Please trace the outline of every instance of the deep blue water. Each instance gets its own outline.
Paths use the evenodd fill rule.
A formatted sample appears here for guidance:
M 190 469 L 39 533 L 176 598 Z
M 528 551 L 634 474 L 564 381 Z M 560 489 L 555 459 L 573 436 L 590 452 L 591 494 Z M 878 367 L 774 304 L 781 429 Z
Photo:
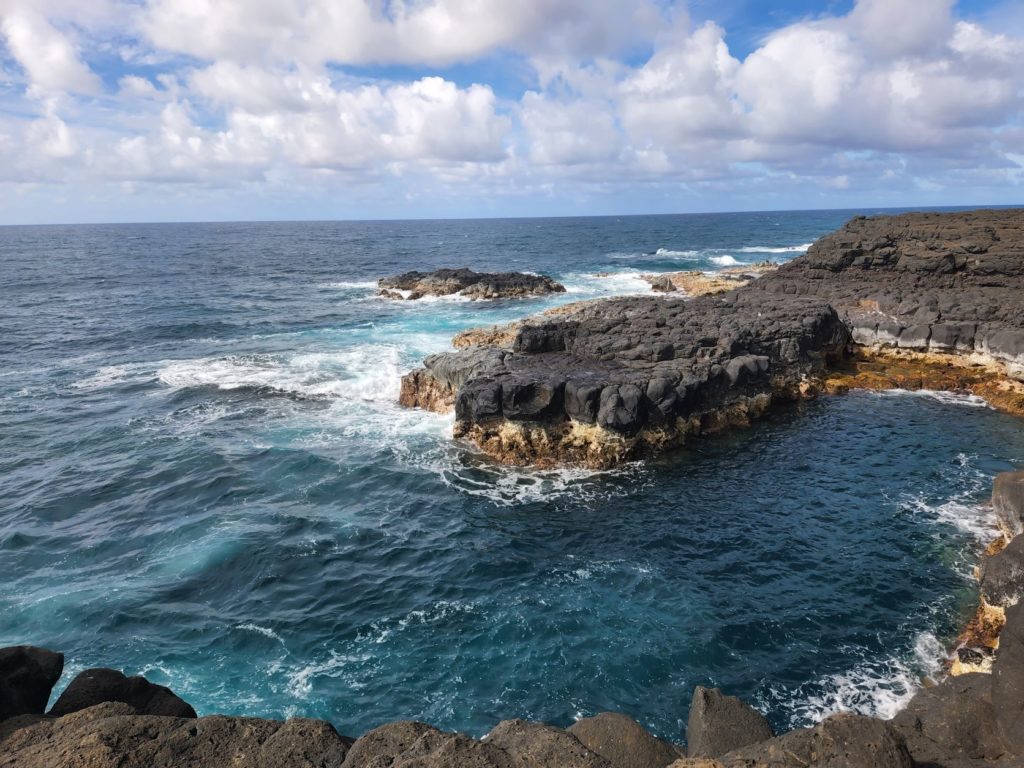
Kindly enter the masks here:
M 509 320 L 554 304 L 599 295 L 647 291 L 638 273 L 792 257 L 854 212 L 816 212 L 514 221 L 92 226 L 0 229 L 0 645 L 29 642 L 66 651 L 69 670 L 111 665 L 171 686 L 204 713 L 325 717 L 353 736 L 384 721 L 409 717 L 480 735 L 504 717 L 521 716 L 559 723 L 607 709 L 629 712 L 664 736 L 679 739 L 694 684 L 713 684 L 758 703 L 779 727 L 810 722 L 839 707 L 889 715 L 929 671 L 977 597 L 969 572 L 992 525 L 983 503 L 993 475 L 1024 459 L 1020 422 L 959 397 L 857 394 L 811 402 L 661 460 L 605 474 L 496 468 L 450 438 L 451 418 L 397 408 L 398 377 L 465 327 Z M 543 271 L 565 281 L 571 292 L 556 298 L 499 302 L 390 302 L 373 297 L 375 277 L 409 268 L 462 267 Z

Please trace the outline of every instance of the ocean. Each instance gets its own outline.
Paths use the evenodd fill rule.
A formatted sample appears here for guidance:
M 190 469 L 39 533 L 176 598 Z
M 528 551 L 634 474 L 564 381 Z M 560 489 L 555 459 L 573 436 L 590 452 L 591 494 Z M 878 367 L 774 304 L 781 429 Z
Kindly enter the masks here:
M 626 711 L 663 737 L 680 740 L 694 685 L 715 685 L 762 708 L 778 729 L 812 723 L 839 708 L 890 716 L 939 665 L 944 649 L 977 602 L 971 569 L 994 530 L 986 500 L 993 475 L 1024 460 L 1021 424 L 968 397 L 931 393 L 851 393 L 783 408 L 750 428 L 701 441 L 672 455 L 606 472 L 501 468 L 451 437 L 452 417 L 399 408 L 399 378 L 465 328 L 508 321 L 566 301 L 650 291 L 639 274 L 789 259 L 860 211 L 807 212 L 520 220 L 0 227 L 0 645 L 31 643 L 66 652 L 69 673 L 107 665 L 166 684 L 204 713 L 326 718 L 352 737 L 391 719 L 416 719 L 479 736 L 503 718 L 522 717 L 563 725 L 603 710 Z M 444 266 L 543 272 L 565 283 L 566 295 L 482 303 L 449 299 L 396 302 L 376 297 L 375 278 L 400 271 Z

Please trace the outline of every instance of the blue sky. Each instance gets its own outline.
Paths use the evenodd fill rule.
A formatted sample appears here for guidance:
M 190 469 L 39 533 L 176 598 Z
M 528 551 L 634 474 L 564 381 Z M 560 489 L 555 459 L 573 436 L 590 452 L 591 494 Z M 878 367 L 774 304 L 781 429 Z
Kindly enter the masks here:
M 796 0 L 768 3 L 757 0 L 518 0 L 217 0 L 0 0 L 0 223 L 103 221 L 510 216 L 1020 203 L 1024 168 L 1024 3 L 980 0 Z

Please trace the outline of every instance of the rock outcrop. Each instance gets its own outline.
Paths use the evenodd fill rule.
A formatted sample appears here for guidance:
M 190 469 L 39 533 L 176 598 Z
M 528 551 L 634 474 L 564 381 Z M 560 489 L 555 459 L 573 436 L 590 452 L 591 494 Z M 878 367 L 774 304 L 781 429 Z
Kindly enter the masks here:
M 496 332 L 493 338 L 503 353 L 500 364 L 478 368 L 473 346 L 429 359 L 403 382 L 402 403 L 447 408 L 454 402 L 457 437 L 466 437 L 500 461 L 515 464 L 569 464 L 602 467 L 679 445 L 692 435 L 750 422 L 778 400 L 858 386 L 923 386 L 926 380 L 941 388 L 971 390 L 1011 412 L 1024 413 L 1024 215 L 1021 211 L 978 211 L 969 213 L 860 217 L 811 246 L 807 254 L 725 294 L 690 299 L 634 297 L 592 302 L 563 317 L 534 317 Z M 850 343 L 877 356 L 853 361 L 863 366 L 834 377 L 831 370 L 847 359 Z M 909 375 L 886 375 L 890 367 L 909 367 Z
M 904 738 L 915 760 L 919 763 L 945 765 L 959 761 L 998 759 L 1007 752 L 996 730 L 995 710 L 992 703 L 990 675 L 974 673 L 949 678 L 939 685 L 921 690 L 892 721 L 894 727 Z
M 1017 536 L 1024 531 L 1024 471 L 1000 473 L 995 479 L 992 498 L 992 503 L 1000 528 L 1005 536 L 1009 538 Z
M 665 299 L 642 297 L 617 299 L 587 304 L 567 319 L 555 318 L 519 328 L 511 351 L 472 348 L 433 356 L 403 384 L 403 403 L 413 402 L 412 393 L 425 388 L 455 391 L 456 435 L 468 437 L 493 456 L 510 463 L 566 463 L 602 467 L 682 442 L 687 436 L 746 422 L 762 414 L 774 399 L 794 399 L 825 370 L 827 357 L 841 355 L 850 336 L 834 310 L 822 301 L 798 298 L 780 301 L 763 293 L 735 293 L 723 298 Z
M 0 721 L 20 715 L 41 715 L 44 711 L 53 687 L 60 677 L 63 670 L 64 658 L 62 654 L 31 646 L 16 646 L 0 649 Z
M 872 718 L 849 714 L 841 714 L 832 716 L 813 728 L 795 730 L 781 736 L 736 750 L 714 759 L 724 768 L 806 768 L 811 765 L 817 768 L 914 768 L 915 764 L 902 737 L 888 722 Z M 700 762 L 675 764 L 680 768 L 699 766 Z
M 682 755 L 681 749 L 655 737 L 633 719 L 620 713 L 602 713 L 596 716 L 581 719 L 566 730 L 575 737 L 588 749 L 609 761 L 614 768 L 664 768 Z
M 54 704 L 49 714 L 58 717 L 82 710 L 103 702 L 120 702 L 130 705 L 137 714 L 186 718 L 195 718 L 196 714 L 192 707 L 172 692 L 169 688 L 151 683 L 142 676 L 129 677 L 114 669 L 99 668 L 85 670 L 75 677 Z
M 778 264 L 767 261 L 761 263 L 723 269 L 715 272 L 687 271 L 645 274 L 640 277 L 650 284 L 653 291 L 663 293 L 681 292 L 689 296 L 713 295 L 730 291 L 745 286 L 751 281 L 778 268 Z
M 527 273 L 480 273 L 465 268 L 461 269 L 441 269 L 431 272 L 420 272 L 414 271 L 382 278 L 377 282 L 381 295 L 387 298 L 413 300 L 429 296 L 446 296 L 456 294 L 472 299 L 518 298 L 564 292 L 565 287 L 546 276 Z
M 691 757 L 718 757 L 738 749 L 770 739 L 774 734 L 766 718 L 759 712 L 735 697 L 725 695 L 718 689 L 708 689 L 698 685 L 693 695 L 686 732 L 687 745 L 687 755 Z
M 827 300 L 844 316 L 856 344 L 943 353 L 970 354 L 1004 365 L 1011 375 L 1024 375 L 1024 314 L 1021 305 L 1024 287 L 1024 213 L 1020 210 L 979 211 L 959 213 L 925 213 L 855 218 L 838 231 L 815 242 L 805 255 L 781 266 L 777 271 L 751 284 L 749 290 L 762 290 L 781 296 L 813 296 Z
M 44 718 L 8 731 L 0 723 L 0 768 L 225 768 L 341 768 L 350 744 L 326 722 L 296 719 L 285 722 L 248 718 L 213 716 L 196 719 L 138 714 L 130 705 L 118 702 L 99 704 L 59 718 Z

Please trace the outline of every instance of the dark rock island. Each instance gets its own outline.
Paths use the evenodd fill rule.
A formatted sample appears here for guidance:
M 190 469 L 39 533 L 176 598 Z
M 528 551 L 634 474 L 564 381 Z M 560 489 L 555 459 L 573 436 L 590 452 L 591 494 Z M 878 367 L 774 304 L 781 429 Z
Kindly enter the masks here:
M 514 298 L 546 295 L 565 291 L 564 286 L 545 276 L 527 273 L 480 273 L 464 269 L 441 269 L 431 272 L 420 272 L 414 271 L 383 278 L 378 281 L 379 294 L 387 298 L 413 300 L 429 296 L 445 296 L 457 294 L 470 299 Z

